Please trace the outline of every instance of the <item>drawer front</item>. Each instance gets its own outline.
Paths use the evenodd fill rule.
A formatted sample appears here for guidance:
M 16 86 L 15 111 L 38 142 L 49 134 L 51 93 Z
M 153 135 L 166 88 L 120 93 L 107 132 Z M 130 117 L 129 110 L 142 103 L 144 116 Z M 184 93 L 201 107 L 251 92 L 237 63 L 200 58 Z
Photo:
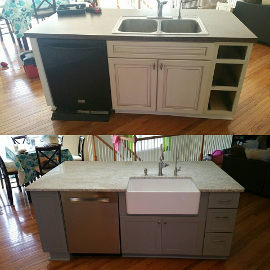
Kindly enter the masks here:
M 214 43 L 194 43 L 172 42 L 134 42 L 112 41 L 107 41 L 108 57 L 113 57 L 136 58 L 149 58 L 180 59 L 213 59 L 215 54 L 215 48 Z
M 238 208 L 240 193 L 229 193 L 225 192 L 223 193 L 210 193 L 209 200 L 208 208 Z
M 219 210 L 213 209 L 208 209 L 206 225 L 206 232 L 233 232 L 234 228 L 235 220 L 237 212 L 237 210 L 235 209 L 226 209 L 222 210 L 218 209 Z
M 203 254 L 205 256 L 229 256 L 230 252 L 231 245 L 232 239 L 232 233 L 206 233 L 204 241 Z

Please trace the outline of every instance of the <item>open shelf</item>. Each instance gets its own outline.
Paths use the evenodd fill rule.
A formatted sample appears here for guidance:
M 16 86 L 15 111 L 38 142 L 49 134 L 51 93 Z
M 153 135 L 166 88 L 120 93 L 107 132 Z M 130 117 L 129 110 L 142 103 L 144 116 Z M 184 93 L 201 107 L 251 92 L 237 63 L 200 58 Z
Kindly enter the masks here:
M 247 48 L 247 46 L 236 46 L 220 45 L 218 51 L 217 59 L 240 59 L 244 60 L 246 56 Z
M 215 68 L 213 80 L 212 85 L 215 86 L 230 86 L 237 87 L 239 83 L 239 81 L 241 74 L 243 66 L 242 64 L 234 64 L 220 63 L 216 63 Z
M 236 94 L 236 91 L 226 91 L 212 90 L 210 94 L 210 96 L 208 106 L 208 110 L 211 111 L 225 111 L 230 112 L 232 111 L 235 98 Z

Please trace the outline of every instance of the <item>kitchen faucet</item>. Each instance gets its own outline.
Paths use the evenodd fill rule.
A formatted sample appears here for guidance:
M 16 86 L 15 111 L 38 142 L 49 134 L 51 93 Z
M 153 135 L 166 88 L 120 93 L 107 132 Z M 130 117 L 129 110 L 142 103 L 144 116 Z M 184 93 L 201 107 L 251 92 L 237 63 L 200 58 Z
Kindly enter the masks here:
M 181 169 L 180 165 L 179 167 L 177 167 L 178 157 L 178 153 L 176 153 L 175 159 L 175 163 L 174 176 L 177 176 L 177 172 L 181 170 Z
M 162 170 L 163 168 L 168 166 L 169 165 L 165 163 L 164 160 L 164 155 L 163 146 L 161 143 L 160 148 L 160 154 L 159 169 L 158 176 L 162 176 L 163 174 L 162 175 Z
M 167 5 L 167 1 L 162 1 L 162 2 L 159 0 L 157 0 L 158 6 L 158 18 L 162 18 L 162 13 L 163 7 L 166 3 Z
M 182 17 L 181 13 L 182 11 L 182 0 L 180 0 L 179 7 L 179 12 L 178 19 L 180 20 Z

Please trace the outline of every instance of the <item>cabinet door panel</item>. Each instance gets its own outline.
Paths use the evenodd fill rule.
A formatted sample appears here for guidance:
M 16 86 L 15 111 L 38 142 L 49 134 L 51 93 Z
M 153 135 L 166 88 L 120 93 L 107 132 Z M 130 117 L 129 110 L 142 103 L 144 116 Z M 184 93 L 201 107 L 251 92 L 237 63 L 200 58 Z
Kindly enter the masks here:
M 183 255 L 202 255 L 203 242 L 204 232 L 204 220 L 197 218 L 187 217 L 189 218 L 175 217 L 169 217 L 163 219 L 162 230 L 162 245 L 164 254 L 169 254 L 174 255 L 172 254 Z
M 121 221 L 121 231 L 122 253 L 125 254 L 149 254 L 147 255 L 156 254 L 161 254 L 161 223 L 159 217 L 154 217 L 126 216 L 124 217 L 120 217 Z
M 111 89 L 113 108 L 116 109 L 148 111 L 156 111 L 156 95 L 157 73 L 156 67 L 157 61 L 149 59 L 114 59 L 110 58 L 109 61 L 109 65 L 111 85 Z
M 170 60 L 160 60 L 159 63 L 158 88 L 158 111 L 176 113 L 201 113 L 203 109 L 203 101 L 207 84 L 208 70 L 211 62 L 203 61 L 192 61 Z

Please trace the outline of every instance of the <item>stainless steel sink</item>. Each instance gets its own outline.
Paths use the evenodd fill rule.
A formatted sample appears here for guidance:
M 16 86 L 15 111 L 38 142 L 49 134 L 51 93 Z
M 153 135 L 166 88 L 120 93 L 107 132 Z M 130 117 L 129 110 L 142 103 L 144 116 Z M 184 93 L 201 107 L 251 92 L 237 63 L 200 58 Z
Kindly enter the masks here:
M 137 17 L 121 17 L 118 21 L 113 30 L 113 34 L 147 35 L 151 34 L 152 35 L 204 35 L 208 34 L 208 33 L 201 20 L 196 17 L 192 18 L 170 19 L 166 18 L 162 18 L 158 19 L 159 18 Z
M 156 20 L 140 19 L 124 19 L 121 23 L 118 29 L 118 31 L 123 32 L 140 32 L 149 33 L 156 32 L 157 30 L 158 24 Z
M 198 22 L 199 21 L 197 21 L 193 19 L 183 19 L 179 20 L 162 20 L 161 23 L 161 31 L 167 33 L 198 33 L 202 32 L 202 30 Z

